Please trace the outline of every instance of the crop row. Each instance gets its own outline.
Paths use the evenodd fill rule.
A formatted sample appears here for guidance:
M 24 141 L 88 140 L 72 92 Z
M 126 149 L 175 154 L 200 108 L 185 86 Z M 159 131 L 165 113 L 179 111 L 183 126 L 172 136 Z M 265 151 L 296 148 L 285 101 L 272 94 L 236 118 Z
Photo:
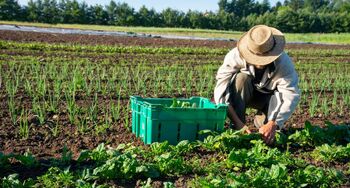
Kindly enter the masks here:
M 350 155 L 350 147 L 348 143 L 350 138 L 350 130 L 348 126 L 335 126 L 331 124 L 323 129 L 306 122 L 306 129 L 298 130 L 293 133 L 278 133 L 276 148 L 271 148 L 265 145 L 257 134 L 246 135 L 239 131 L 228 130 L 222 134 L 212 133 L 203 141 L 192 142 L 184 141 L 175 146 L 170 145 L 166 142 L 151 144 L 148 150 L 122 143 L 115 149 L 108 148 L 103 144 L 92 150 L 85 150 L 81 152 L 76 162 L 72 163 L 72 155 L 66 148 L 63 152 L 61 158 L 50 160 L 50 165 L 39 162 L 29 153 L 22 155 L 9 154 L 5 155 L 0 153 L 0 168 L 2 172 L 7 172 L 11 169 L 10 158 L 16 158 L 26 170 L 39 168 L 43 165 L 50 166 L 46 173 L 33 179 L 19 180 L 15 173 L 4 177 L 1 182 L 3 187 L 20 186 L 28 187 L 33 185 L 47 187 L 73 186 L 84 187 L 101 184 L 107 186 L 106 182 L 113 180 L 129 180 L 137 178 L 143 179 L 145 184 L 147 178 L 155 179 L 170 177 L 178 177 L 195 174 L 195 178 L 187 183 L 190 185 L 202 187 L 207 186 L 257 187 L 284 186 L 298 187 L 302 186 L 315 187 L 331 187 L 344 184 L 350 172 L 350 164 L 346 162 Z M 326 166 L 335 161 L 340 162 L 346 166 L 343 170 L 320 166 Z M 292 148 L 307 147 L 313 150 L 302 154 L 302 159 Z M 309 163 L 310 159 L 322 164 L 318 166 Z M 170 187 L 175 186 L 170 182 L 165 182 Z M 208 153 L 205 160 L 201 153 Z
M 19 74 L 24 75 L 29 79 L 37 79 L 42 71 L 44 76 L 50 80 L 54 80 L 58 74 L 63 78 L 67 77 L 82 77 L 89 81 L 97 79 L 101 82 L 113 82 L 117 80 L 121 81 L 127 79 L 129 83 L 133 78 L 130 74 L 136 73 L 141 82 L 151 80 L 151 83 L 155 83 L 153 76 L 157 76 L 158 81 L 167 80 L 172 80 L 172 73 L 179 75 L 182 82 L 187 80 L 180 74 L 187 74 L 192 72 L 194 81 L 196 82 L 200 81 L 202 76 L 215 76 L 216 71 L 220 65 L 220 62 L 214 62 L 211 64 L 192 64 L 188 59 L 188 64 L 177 63 L 162 65 L 157 64 L 154 69 L 152 61 L 122 61 L 116 64 L 111 62 L 107 59 L 99 63 L 95 63 L 88 59 L 79 59 L 74 60 L 57 58 L 58 59 L 49 59 L 42 62 L 39 58 L 13 59 L 4 58 L 2 67 L 7 67 L 3 74 L 5 78 L 14 79 L 13 81 L 16 82 L 20 79 Z M 300 76 L 299 85 L 304 92 L 327 91 L 331 91 L 335 90 L 343 92 L 350 88 L 349 82 L 346 82 L 350 77 L 348 64 L 335 64 L 331 67 L 325 68 L 321 65 L 317 66 L 300 64 L 296 64 L 296 68 Z M 95 73 L 102 74 L 96 77 Z M 340 73 L 334 76 L 334 72 Z M 67 70 L 74 70 L 72 72 Z
M 34 42 L 26 43 L 20 42 L 6 41 L 0 40 L 0 49 L 13 49 L 28 50 L 51 51 L 58 51 L 81 52 L 87 52 L 110 53 L 138 53 L 159 54 L 163 53 L 172 54 L 202 54 L 221 55 L 225 55 L 229 50 L 225 48 L 200 48 L 178 47 L 153 47 L 131 46 L 119 46 L 97 45 L 91 46 L 93 45 L 67 44 L 51 44 Z M 286 50 L 291 56 L 312 57 L 327 57 L 346 56 L 350 56 L 349 50 L 343 49 L 317 49 L 311 48 L 309 49 L 292 49 Z

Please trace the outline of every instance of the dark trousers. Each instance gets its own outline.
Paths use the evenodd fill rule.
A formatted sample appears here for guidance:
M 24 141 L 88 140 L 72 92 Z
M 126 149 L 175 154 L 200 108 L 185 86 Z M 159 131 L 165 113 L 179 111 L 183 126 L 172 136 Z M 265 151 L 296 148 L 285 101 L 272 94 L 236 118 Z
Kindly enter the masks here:
M 253 77 L 244 73 L 237 73 L 233 83 L 230 89 L 231 90 L 230 95 L 230 103 L 233 107 L 236 113 L 242 122 L 246 123 L 245 113 L 247 107 L 256 109 L 267 117 L 263 123 L 267 123 L 267 119 L 271 113 L 276 107 L 276 102 L 273 100 L 276 100 L 273 93 L 267 94 L 260 92 L 256 90 L 252 82 L 253 81 Z

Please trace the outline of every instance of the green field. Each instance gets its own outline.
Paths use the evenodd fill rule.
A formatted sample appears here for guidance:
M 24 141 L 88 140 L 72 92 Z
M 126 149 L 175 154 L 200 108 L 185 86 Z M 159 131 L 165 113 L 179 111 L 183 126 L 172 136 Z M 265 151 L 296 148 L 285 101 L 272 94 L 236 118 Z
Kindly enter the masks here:
M 150 34 L 157 35 L 170 35 L 187 36 L 206 37 L 211 38 L 238 39 L 244 32 L 228 31 L 215 30 L 195 29 L 173 28 L 165 28 L 143 27 L 132 27 L 110 26 L 89 25 L 69 24 L 52 24 L 34 23 L 20 22 L 4 21 L 0 21 L 0 24 L 20 25 L 27 26 L 47 27 L 60 28 L 86 29 L 92 30 L 115 31 L 130 32 Z M 296 33 L 298 34 L 290 33 L 285 33 L 287 42 L 308 42 L 317 43 L 340 44 L 350 44 L 350 33 Z
M 183 141 L 176 145 L 171 145 L 167 142 L 158 142 L 146 145 L 132 133 L 132 114 L 130 104 L 130 96 L 135 95 L 154 98 L 188 98 L 192 96 L 200 96 L 211 99 L 216 82 L 215 75 L 226 54 L 230 49 L 218 47 L 183 47 L 174 41 L 168 47 L 155 38 L 153 46 L 131 45 L 134 39 L 130 37 L 121 44 L 116 45 L 98 44 L 79 44 L 81 39 L 67 43 L 50 43 L 48 39 L 35 35 L 41 42 L 1 39 L 0 45 L 0 187 L 175 187 L 349 187 L 350 167 L 350 128 L 349 124 L 350 110 L 350 54 L 348 46 L 327 49 L 322 46 L 289 46 L 286 51 L 292 58 L 299 76 L 299 85 L 302 93 L 300 102 L 296 110 L 286 124 L 289 129 L 278 131 L 274 145 L 265 145 L 259 133 L 245 134 L 241 131 L 226 129 L 222 132 L 203 131 L 208 135 L 205 139 L 191 142 Z M 254 113 L 249 110 L 247 125 L 253 128 L 252 120 Z M 10 31 L 7 36 L 18 34 Z M 228 129 L 228 121 L 224 124 Z

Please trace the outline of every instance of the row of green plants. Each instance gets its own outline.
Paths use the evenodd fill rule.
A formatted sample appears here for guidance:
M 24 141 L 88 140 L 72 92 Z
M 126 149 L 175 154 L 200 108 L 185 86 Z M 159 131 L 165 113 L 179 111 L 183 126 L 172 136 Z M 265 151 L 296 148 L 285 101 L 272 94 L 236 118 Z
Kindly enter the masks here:
M 119 46 L 97 45 L 93 45 L 67 44 L 53 44 L 33 42 L 29 43 L 16 42 L 8 41 L 4 41 L 0 40 L 0 49 L 12 49 L 14 48 L 22 50 L 29 50 L 52 51 L 60 51 L 83 52 L 88 52 L 111 53 L 145 53 L 156 54 L 160 53 L 177 54 L 222 54 L 220 55 L 227 53 L 227 49 L 219 49 L 201 48 L 179 47 L 153 47 L 131 46 Z
M 194 48 L 190 47 L 155 47 L 133 46 L 123 46 L 101 45 L 91 45 L 73 44 L 61 43 L 53 44 L 38 42 L 22 42 L 8 41 L 0 40 L 0 49 L 16 49 L 24 51 L 26 50 L 39 51 L 50 52 L 54 51 L 77 52 L 85 52 L 108 53 L 137 53 L 160 54 L 201 54 L 220 55 L 224 55 L 230 50 L 226 48 L 216 48 L 198 47 Z M 288 49 L 286 50 L 290 56 L 299 56 L 303 58 L 308 57 L 331 57 L 348 56 L 350 52 L 346 49 L 319 49 L 312 48 L 308 49 Z
M 123 64 L 123 66 L 117 65 L 110 66 L 111 62 L 105 62 L 104 66 L 91 64 L 91 61 L 84 59 L 76 60 L 72 62 L 58 58 L 52 59 L 50 63 L 45 62 L 39 63 L 37 59 L 33 58 L 29 61 L 23 63 L 21 59 L 21 64 L 17 65 L 17 60 L 3 63 L 9 67 L 3 74 L 4 81 L 7 77 L 10 81 L 4 84 L 8 86 L 8 92 L 14 95 L 18 88 L 20 80 L 23 81 L 26 88 L 31 94 L 33 92 L 29 86 L 30 82 L 37 86 L 40 94 L 45 95 L 48 89 L 44 84 L 52 84 L 47 80 L 53 80 L 59 82 L 66 81 L 67 77 L 71 79 L 72 85 L 77 85 L 89 94 L 93 88 L 97 88 L 98 92 L 105 94 L 114 90 L 118 84 L 135 84 L 136 89 L 140 89 L 144 81 L 148 81 L 155 84 L 159 90 L 159 82 L 163 82 L 168 81 L 167 85 L 171 85 L 174 82 L 178 83 L 183 82 L 188 83 L 186 78 L 191 79 L 202 87 L 203 83 L 210 81 L 209 85 L 216 81 L 207 75 L 215 76 L 215 72 L 220 64 L 216 62 L 211 65 L 205 65 L 203 66 L 197 65 L 192 68 L 192 66 L 175 63 L 170 66 L 166 65 L 157 66 L 152 69 L 152 62 L 137 61 L 131 62 L 132 65 Z M 348 81 L 349 77 L 348 65 L 334 66 L 326 70 L 320 65 L 310 65 L 306 66 L 302 64 L 297 64 L 296 67 L 300 76 L 299 83 L 300 88 L 305 92 L 326 91 L 332 91 L 336 90 L 343 94 L 350 86 Z M 134 80 L 133 76 L 136 76 L 142 79 Z M 333 72 L 341 72 L 335 77 Z M 94 74 L 99 74 L 98 78 Z M 158 79 L 154 78 L 155 74 Z M 186 71 L 189 71 L 188 75 Z M 176 77 L 178 75 L 181 77 Z
M 350 156 L 350 127 L 345 125 L 335 125 L 328 123 L 327 127 L 322 129 L 307 122 L 304 129 L 286 133 L 278 132 L 274 148 L 264 144 L 259 134 L 246 134 L 242 131 L 227 130 L 222 133 L 207 131 L 201 132 L 211 134 L 203 141 L 194 142 L 182 141 L 174 147 L 166 142 L 152 144 L 147 148 L 131 146 L 133 144 L 120 144 L 117 148 L 113 149 L 103 144 L 92 150 L 83 150 L 77 159 L 73 160 L 72 153 L 65 148 L 60 158 L 50 160 L 50 164 L 45 173 L 34 178 L 19 179 L 20 171 L 11 175 L 11 158 L 17 159 L 25 170 L 38 169 L 44 165 L 29 153 L 22 155 L 0 153 L 0 170 L 4 173 L 0 182 L 1 187 L 29 187 L 33 186 L 46 187 L 106 187 L 111 181 L 122 182 L 140 179 L 144 187 L 151 186 L 151 180 L 165 179 L 164 186 L 174 187 L 173 183 L 166 181 L 166 179 L 196 175 L 187 182 L 187 186 L 204 187 L 308 187 L 333 187 L 343 185 L 347 182 L 347 178 L 350 174 L 350 164 L 348 160 Z M 334 162 L 342 164 L 344 168 L 338 169 L 327 167 Z M 313 163 L 309 161 L 317 161 L 320 163 Z

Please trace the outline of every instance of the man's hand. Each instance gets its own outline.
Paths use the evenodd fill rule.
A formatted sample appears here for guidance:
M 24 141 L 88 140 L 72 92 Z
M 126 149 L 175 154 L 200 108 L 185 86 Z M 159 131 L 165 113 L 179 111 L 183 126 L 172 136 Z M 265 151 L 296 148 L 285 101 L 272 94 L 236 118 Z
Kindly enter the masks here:
M 228 116 L 233 123 L 234 126 L 231 128 L 235 128 L 233 129 L 238 130 L 245 129 L 245 133 L 246 133 L 250 134 L 251 132 L 247 126 L 240 120 L 231 104 L 229 104 L 228 109 Z
M 251 130 L 248 128 L 249 127 L 245 125 L 242 129 L 245 129 L 245 133 L 250 134 L 251 134 Z
M 261 133 L 266 144 L 272 144 L 274 142 L 276 130 L 277 128 L 277 123 L 276 125 L 275 121 L 270 121 L 264 125 L 263 126 L 259 128 L 259 133 Z

